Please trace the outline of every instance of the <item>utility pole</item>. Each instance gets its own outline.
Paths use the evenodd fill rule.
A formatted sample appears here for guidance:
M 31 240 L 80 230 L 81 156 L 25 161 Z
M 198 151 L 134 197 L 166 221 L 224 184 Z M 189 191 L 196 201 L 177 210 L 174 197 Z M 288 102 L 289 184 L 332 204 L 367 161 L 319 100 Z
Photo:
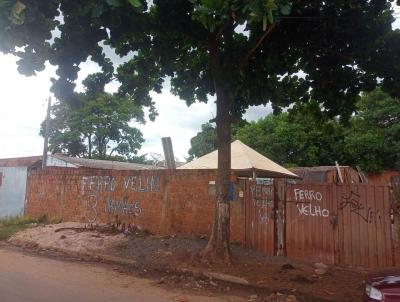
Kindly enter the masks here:
M 175 160 L 173 151 L 172 142 L 170 137 L 163 137 L 162 140 L 162 142 L 164 153 L 166 164 L 168 169 L 176 169 Z
M 44 144 L 42 160 L 42 168 L 44 169 L 46 167 L 47 163 L 48 143 L 49 132 L 50 124 L 50 117 L 51 101 L 51 97 L 49 97 L 48 100 L 47 114 L 46 118 L 45 127 L 44 140 Z

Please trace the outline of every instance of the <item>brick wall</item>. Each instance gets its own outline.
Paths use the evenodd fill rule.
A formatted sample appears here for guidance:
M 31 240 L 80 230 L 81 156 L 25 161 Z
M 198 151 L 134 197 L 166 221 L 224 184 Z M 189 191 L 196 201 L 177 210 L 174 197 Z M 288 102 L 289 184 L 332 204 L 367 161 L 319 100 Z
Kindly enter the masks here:
M 26 214 L 35 217 L 45 214 L 49 217 L 57 217 L 65 221 L 73 221 L 97 223 L 114 223 L 119 222 L 145 229 L 157 234 L 176 234 L 193 236 L 210 234 L 214 209 L 214 202 L 209 182 L 216 180 L 216 170 L 183 170 L 169 171 L 165 170 L 149 171 L 126 171 L 82 169 L 48 168 L 44 170 L 31 170 L 28 177 Z M 245 225 L 244 200 L 240 198 L 232 203 L 231 210 L 231 240 L 244 243 Z

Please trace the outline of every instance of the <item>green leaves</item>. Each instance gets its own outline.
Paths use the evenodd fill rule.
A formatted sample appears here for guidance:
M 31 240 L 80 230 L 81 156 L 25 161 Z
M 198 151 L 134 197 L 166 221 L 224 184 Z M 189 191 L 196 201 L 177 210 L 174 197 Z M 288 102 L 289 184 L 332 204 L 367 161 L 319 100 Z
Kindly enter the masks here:
M 102 92 L 93 95 L 79 95 L 81 103 L 78 107 L 72 107 L 66 103 L 56 103 L 52 108 L 52 115 L 50 135 L 50 148 L 51 152 L 62 152 L 74 156 L 82 156 L 86 157 L 106 159 L 110 156 L 119 156 L 123 159 L 128 159 L 137 152 L 144 140 L 140 131 L 136 128 L 128 124 L 135 119 L 142 120 L 143 111 L 135 105 L 130 98 Z
M 21 25 L 24 23 L 25 17 L 25 13 L 26 5 L 20 1 L 18 1 L 13 5 L 10 17 L 13 23 L 17 25 Z
M 128 0 L 128 1 L 133 7 L 138 8 L 142 7 L 142 4 L 140 0 Z
M 291 5 L 290 3 L 288 4 L 280 5 L 280 11 L 282 15 L 286 16 L 290 14 L 291 12 Z
M 122 0 L 106 0 L 107 4 L 112 7 L 118 7 L 122 6 Z

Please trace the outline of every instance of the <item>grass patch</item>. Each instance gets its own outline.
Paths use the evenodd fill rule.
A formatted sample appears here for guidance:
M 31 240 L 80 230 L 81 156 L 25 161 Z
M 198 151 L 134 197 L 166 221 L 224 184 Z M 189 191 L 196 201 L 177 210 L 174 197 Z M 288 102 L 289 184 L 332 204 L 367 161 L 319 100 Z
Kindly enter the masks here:
M 10 237 L 16 233 L 25 229 L 29 226 L 27 225 L 6 225 L 8 226 L 4 226 L 0 227 L 0 241 L 9 239 Z
M 38 224 L 46 222 L 46 217 L 41 217 L 37 219 L 34 219 L 27 216 L 20 216 L 16 217 L 12 217 L 8 218 L 0 219 L 0 240 L 6 240 L 8 239 L 14 234 L 29 227 L 32 223 L 38 223 Z

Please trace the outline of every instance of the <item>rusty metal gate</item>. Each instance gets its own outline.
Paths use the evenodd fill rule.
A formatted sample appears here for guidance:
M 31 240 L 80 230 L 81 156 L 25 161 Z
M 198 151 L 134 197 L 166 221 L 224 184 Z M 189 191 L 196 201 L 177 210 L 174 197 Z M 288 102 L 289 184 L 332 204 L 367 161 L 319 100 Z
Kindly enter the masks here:
M 245 221 L 245 239 L 246 247 L 260 251 L 268 255 L 275 255 L 275 225 L 274 202 L 274 188 L 273 183 L 269 181 L 255 180 L 250 180 L 245 182 L 245 210 L 246 216 Z
M 390 199 L 391 203 L 392 219 L 393 224 L 392 227 L 393 245 L 394 253 L 394 257 L 396 261 L 396 265 L 400 265 L 400 176 L 391 176 L 391 185 L 390 189 L 391 189 Z
M 385 186 L 375 186 L 364 184 L 351 185 L 339 184 L 301 184 L 297 185 L 286 185 L 286 249 L 287 257 L 313 261 L 323 261 L 327 263 L 345 266 L 354 266 L 374 268 L 379 267 L 387 267 L 395 265 L 395 260 L 393 252 L 391 209 L 390 210 L 389 188 Z
M 246 214 L 246 228 L 245 233 L 246 247 L 258 250 L 268 255 L 285 255 L 291 258 L 309 261 L 322 261 L 328 264 L 371 268 L 382 267 L 389 267 L 398 264 L 400 257 L 400 223 L 399 200 L 394 201 L 388 186 L 376 186 L 365 184 L 323 184 L 319 183 L 295 184 L 286 183 L 283 187 L 276 183 L 248 180 L 245 187 L 246 200 L 245 204 Z M 400 185 L 391 190 L 398 193 Z

